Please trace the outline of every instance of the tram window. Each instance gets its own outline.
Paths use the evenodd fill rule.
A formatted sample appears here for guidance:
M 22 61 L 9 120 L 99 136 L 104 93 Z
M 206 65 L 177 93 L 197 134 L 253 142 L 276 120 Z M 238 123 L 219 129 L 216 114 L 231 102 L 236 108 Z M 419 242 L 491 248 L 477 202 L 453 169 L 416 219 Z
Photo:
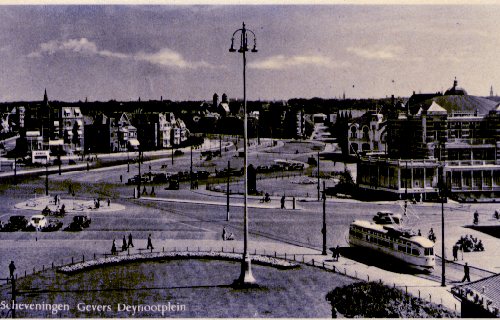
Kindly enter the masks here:
M 416 249 L 412 249 L 412 254 L 418 256 L 420 255 L 420 251 Z
M 399 245 L 398 246 L 398 251 L 406 252 L 404 251 L 406 251 L 406 247 Z

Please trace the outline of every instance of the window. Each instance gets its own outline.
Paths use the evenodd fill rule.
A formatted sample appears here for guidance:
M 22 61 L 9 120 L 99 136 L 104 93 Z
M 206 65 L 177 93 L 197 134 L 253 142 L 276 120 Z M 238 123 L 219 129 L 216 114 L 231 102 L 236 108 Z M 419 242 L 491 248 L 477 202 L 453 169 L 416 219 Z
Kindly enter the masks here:
M 364 126 L 362 132 L 363 130 L 363 139 L 369 139 L 369 128 L 366 126 Z
M 356 138 L 357 136 L 357 130 L 355 126 L 352 126 L 350 130 L 351 132 L 351 138 Z

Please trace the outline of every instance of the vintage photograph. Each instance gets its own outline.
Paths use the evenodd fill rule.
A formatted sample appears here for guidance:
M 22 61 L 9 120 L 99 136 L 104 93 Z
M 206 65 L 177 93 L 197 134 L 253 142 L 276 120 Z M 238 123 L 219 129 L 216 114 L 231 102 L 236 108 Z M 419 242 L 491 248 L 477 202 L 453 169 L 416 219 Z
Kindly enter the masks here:
M 0 317 L 7 318 L 411 318 L 500 317 L 500 41 L 500 4 L 323 3 L 286 5 L 281 3 L 183 4 L 166 2 L 162 4 L 0 4 Z

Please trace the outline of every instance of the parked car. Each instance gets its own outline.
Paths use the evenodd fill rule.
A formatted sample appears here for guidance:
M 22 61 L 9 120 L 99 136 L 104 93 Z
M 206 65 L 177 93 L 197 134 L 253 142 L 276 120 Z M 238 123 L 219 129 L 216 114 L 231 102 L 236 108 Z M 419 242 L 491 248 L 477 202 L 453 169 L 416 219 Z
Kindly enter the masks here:
M 79 223 L 82 227 L 87 228 L 90 226 L 91 220 L 90 218 L 84 215 L 78 215 L 73 217 L 73 222 Z
M 4 226 L 3 231 L 14 232 L 14 231 L 25 230 L 28 225 L 28 221 L 25 216 L 17 215 L 16 216 L 12 216 L 9 218 L 9 222 Z
M 176 179 L 171 179 L 170 178 L 168 187 L 165 188 L 165 190 L 179 190 L 179 181 Z
M 63 225 L 63 224 L 60 220 L 56 219 L 49 219 L 47 225 L 42 229 L 40 230 L 43 232 L 50 232 L 59 230 Z
M 36 230 L 38 231 L 46 227 L 48 223 L 48 222 L 45 216 L 43 215 L 33 215 L 30 220 L 29 222 L 29 226 L 32 226 Z
M 81 231 L 85 228 L 89 227 L 90 223 L 91 223 L 91 219 L 84 215 L 78 215 L 73 217 L 73 221 L 63 230 L 66 231 Z

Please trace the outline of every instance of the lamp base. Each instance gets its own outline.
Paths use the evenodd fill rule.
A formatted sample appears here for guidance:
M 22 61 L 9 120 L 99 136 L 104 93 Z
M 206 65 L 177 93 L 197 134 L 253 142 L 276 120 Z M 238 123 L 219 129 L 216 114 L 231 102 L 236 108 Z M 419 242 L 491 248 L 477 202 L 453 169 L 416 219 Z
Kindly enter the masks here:
M 251 260 L 249 256 L 245 256 L 242 261 L 240 277 L 234 281 L 233 285 L 237 287 L 259 287 L 256 283 L 256 279 L 254 277 L 252 273 L 251 266 Z

